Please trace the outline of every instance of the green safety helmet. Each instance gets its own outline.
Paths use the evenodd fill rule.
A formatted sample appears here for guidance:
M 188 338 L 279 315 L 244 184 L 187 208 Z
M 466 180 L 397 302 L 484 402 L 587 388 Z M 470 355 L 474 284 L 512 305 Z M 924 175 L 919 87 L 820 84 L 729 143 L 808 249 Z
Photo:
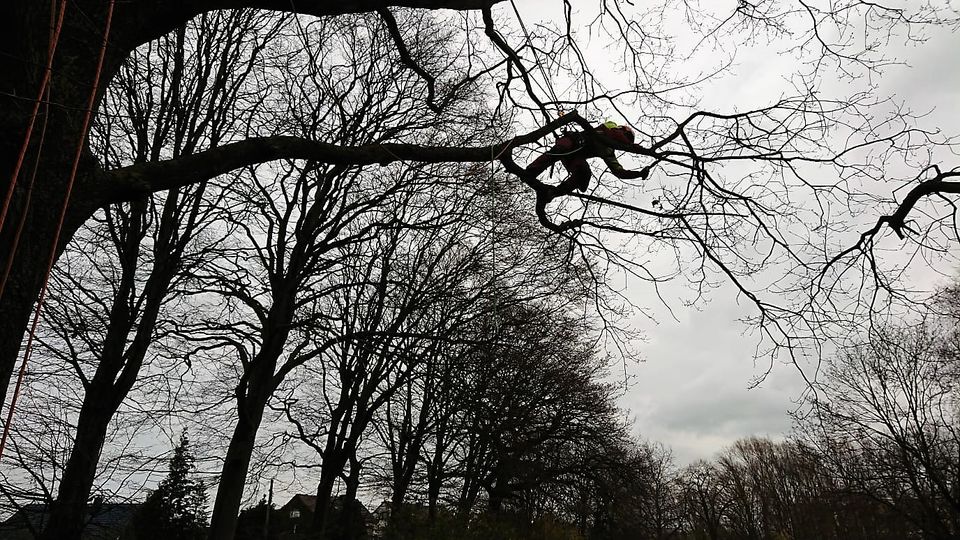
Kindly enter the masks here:
M 611 120 L 608 120 L 603 123 L 603 126 L 609 129 L 614 129 L 618 127 L 617 123 Z

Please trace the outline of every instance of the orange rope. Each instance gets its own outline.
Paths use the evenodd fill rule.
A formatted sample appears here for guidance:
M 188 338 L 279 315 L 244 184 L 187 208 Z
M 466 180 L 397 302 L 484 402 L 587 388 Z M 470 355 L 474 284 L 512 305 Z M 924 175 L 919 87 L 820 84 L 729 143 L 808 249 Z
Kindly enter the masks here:
M 115 0 L 110 0 L 107 13 L 103 38 L 99 53 L 96 71 L 86 109 L 80 134 L 80 138 L 74 158 L 61 211 L 51 247 L 43 283 L 35 310 L 22 362 L 20 367 L 17 381 L 0 441 L 0 460 L 2 457 L 20 391 L 31 352 L 36 330 L 43 306 L 49 282 L 50 273 L 56 258 L 57 246 L 59 242 L 65 220 L 67 210 L 72 193 L 80 160 L 85 143 L 87 131 L 91 120 L 101 76 L 112 22 Z
M 41 99 L 45 91 L 46 96 L 44 118 L 39 141 L 37 147 L 36 157 L 19 221 L 8 253 L 3 275 L 0 279 L 0 297 L 2 299 L 19 244 L 32 196 L 32 189 L 41 158 L 49 113 L 50 88 L 46 80 L 41 86 Z M 47 74 L 52 73 L 52 62 L 62 25 L 65 5 L 61 4 L 60 17 L 58 18 L 56 8 L 56 0 L 50 0 L 50 21 L 49 30 Z M 2 230 L 6 215 L 25 155 L 40 102 L 39 98 L 35 103 L 35 109 L 28 128 L 24 144 L 21 149 L 16 170 L 14 171 L 5 201 L 3 210 L 0 214 L 0 233 Z
M 56 24 L 51 30 L 48 56 L 43 78 L 34 105 L 23 142 L 2 207 L 0 211 L 0 231 L 2 231 L 18 178 L 32 135 L 33 130 L 40 105 L 52 75 L 52 65 L 64 18 L 67 0 L 61 0 L 59 11 Z M 2 445 L 0 445 L 0 455 L 2 455 Z M 55 1 L 51 0 L 52 9 Z
M 45 114 L 38 143 L 38 150 L 32 173 L 27 184 L 26 193 L 22 210 L 13 239 L 11 243 L 3 273 L 0 279 L 0 298 L 2 298 L 13 264 L 25 224 L 32 197 L 33 188 L 40 162 L 42 149 L 44 144 L 47 125 L 49 114 L 49 103 L 45 103 Z M 47 97 L 48 101 L 50 93 L 48 88 Z

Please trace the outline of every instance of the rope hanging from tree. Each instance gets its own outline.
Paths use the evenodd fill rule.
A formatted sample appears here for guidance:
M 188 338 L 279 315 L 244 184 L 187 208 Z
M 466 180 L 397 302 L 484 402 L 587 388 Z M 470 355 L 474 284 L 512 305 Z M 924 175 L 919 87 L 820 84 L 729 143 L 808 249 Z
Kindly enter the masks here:
M 53 21 L 56 11 L 51 11 L 51 24 L 47 61 L 39 89 L 32 109 L 30 118 L 12 175 L 8 189 L 0 209 L 0 231 L 2 231 L 22 165 L 24 161 L 40 106 L 47 91 L 52 74 L 52 65 L 62 28 L 67 0 L 61 0 L 55 25 Z M 55 0 L 51 0 L 51 10 L 56 10 Z M 2 288 L 0 288 L 0 295 L 2 295 Z
M 511 5 L 519 23 L 525 39 L 525 46 L 529 47 L 533 53 L 535 63 L 544 79 L 544 86 L 552 99 L 555 106 L 559 107 L 559 100 L 553 87 L 552 80 L 547 73 L 540 59 L 537 48 L 533 46 L 531 38 L 526 26 L 514 0 L 510 0 Z M 558 110 L 558 116 L 563 116 L 562 111 Z
M 102 72 L 114 12 L 115 0 L 110 0 L 107 10 L 105 26 L 93 81 L 85 110 L 79 139 L 68 179 L 63 203 L 60 210 L 57 227 L 53 236 L 42 287 L 38 298 L 28 336 L 23 358 L 20 366 L 17 380 L 0 441 L 0 460 L 2 458 L 19 395 L 31 353 L 36 331 L 46 295 L 52 268 L 56 258 L 57 249 L 76 178 L 86 138 L 86 134 L 91 121 Z M 61 3 L 60 22 L 62 20 L 66 2 Z

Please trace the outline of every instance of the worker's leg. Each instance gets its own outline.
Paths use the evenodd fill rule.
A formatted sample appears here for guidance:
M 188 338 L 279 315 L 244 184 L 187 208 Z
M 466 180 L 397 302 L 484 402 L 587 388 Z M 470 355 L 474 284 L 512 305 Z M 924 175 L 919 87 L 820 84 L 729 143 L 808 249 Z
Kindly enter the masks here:
M 592 175 L 590 167 L 586 159 L 582 158 L 574 158 L 570 159 L 564 159 L 562 163 L 568 172 L 570 176 L 558 186 L 558 190 L 563 193 L 570 193 L 575 189 L 580 191 L 584 191 L 588 188 L 590 179 Z
M 570 152 L 574 150 L 576 144 L 572 137 L 564 135 L 560 137 L 552 148 L 541 155 L 526 167 L 526 172 L 536 177 L 543 173 L 547 169 Z

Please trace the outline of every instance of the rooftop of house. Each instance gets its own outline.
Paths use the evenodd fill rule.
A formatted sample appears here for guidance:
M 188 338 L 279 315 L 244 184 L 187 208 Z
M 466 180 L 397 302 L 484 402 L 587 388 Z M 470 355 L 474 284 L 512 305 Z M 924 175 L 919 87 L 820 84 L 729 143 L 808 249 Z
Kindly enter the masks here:
M 304 509 L 312 513 L 316 510 L 317 497 L 312 495 L 302 494 L 296 494 L 286 503 L 279 509 L 282 511 L 288 511 L 294 509 Z M 364 519 L 369 521 L 373 519 L 373 515 L 362 502 L 357 501 L 360 506 L 360 512 Z M 335 511 L 343 506 L 344 495 L 336 496 L 331 499 L 331 505 Z
M 132 503 L 93 503 L 88 506 L 89 513 L 83 535 L 81 540 L 113 540 L 119 537 L 123 531 L 129 524 L 140 505 Z M 0 538 L 7 540 L 33 540 L 35 531 L 42 530 L 47 521 L 49 512 L 47 504 L 29 504 L 22 506 L 18 512 L 0 524 Z
M 316 508 L 316 504 L 317 496 L 302 494 L 296 494 L 288 502 L 281 507 L 281 510 L 286 510 L 295 507 L 304 508 L 311 512 L 314 512 Z

